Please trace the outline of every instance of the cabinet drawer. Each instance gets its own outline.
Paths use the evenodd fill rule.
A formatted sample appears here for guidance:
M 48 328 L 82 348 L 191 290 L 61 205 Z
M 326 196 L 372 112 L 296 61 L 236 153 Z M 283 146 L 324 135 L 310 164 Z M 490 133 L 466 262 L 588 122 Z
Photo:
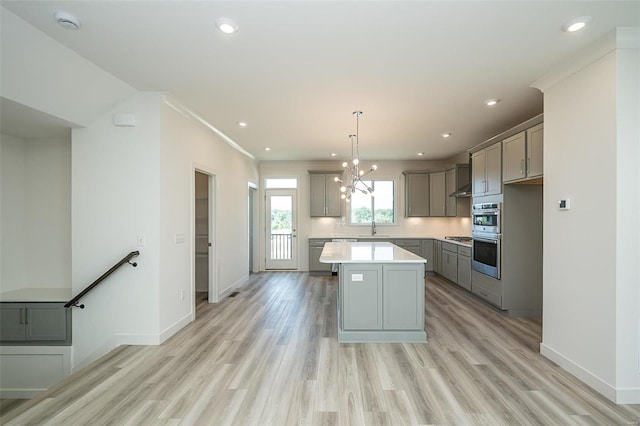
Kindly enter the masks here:
M 488 302 L 500 308 L 502 304 L 501 301 L 502 297 L 499 295 L 494 293 L 478 284 L 472 283 L 472 292 Z
M 326 243 L 331 241 L 327 239 L 325 240 L 321 240 L 309 239 L 309 246 L 312 247 L 319 247 L 323 248 L 325 244 Z
M 442 244 L 442 249 L 448 251 L 455 253 L 459 252 L 458 251 L 458 246 L 455 244 L 443 241 Z
M 471 247 L 459 246 L 458 247 L 458 254 L 463 256 L 470 257 L 471 257 Z

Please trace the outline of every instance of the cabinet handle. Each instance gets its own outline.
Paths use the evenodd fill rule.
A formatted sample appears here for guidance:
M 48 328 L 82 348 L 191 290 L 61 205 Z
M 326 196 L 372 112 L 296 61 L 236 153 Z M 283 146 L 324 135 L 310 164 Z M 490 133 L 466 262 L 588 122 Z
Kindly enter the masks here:
M 30 322 L 30 310 L 31 309 L 27 308 L 25 310 L 25 325 L 28 325 Z
M 19 322 L 20 320 L 20 325 L 23 325 L 25 322 L 25 310 L 24 308 L 20 308 L 19 317 L 20 317 Z
M 488 294 L 487 293 L 480 290 L 479 291 L 479 292 L 482 296 L 487 297 L 488 297 Z

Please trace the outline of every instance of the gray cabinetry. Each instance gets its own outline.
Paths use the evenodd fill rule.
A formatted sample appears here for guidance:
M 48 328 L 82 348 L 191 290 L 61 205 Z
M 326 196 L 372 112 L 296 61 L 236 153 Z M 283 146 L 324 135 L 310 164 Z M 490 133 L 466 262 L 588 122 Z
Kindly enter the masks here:
M 457 245 L 452 243 L 442 242 L 442 275 L 446 278 L 455 283 L 457 283 L 457 272 L 458 267 L 457 260 L 458 257 L 457 252 Z
M 309 275 L 331 275 L 332 269 L 332 264 L 322 263 L 319 260 L 321 254 L 325 243 L 332 241 L 329 239 L 309 239 Z
M 442 275 L 442 241 L 438 240 L 434 240 L 433 247 L 434 262 L 434 266 L 433 269 L 436 274 Z
M 37 303 L 0 303 L 0 340 L 2 344 L 23 345 L 71 345 L 71 312 L 64 307 L 64 303 L 56 302 L 47 302 Z
M 405 217 L 424 217 L 429 216 L 429 199 L 430 195 L 429 186 L 429 174 L 426 172 L 402 172 L 405 176 Z
M 457 164 L 454 168 L 447 170 L 445 176 L 445 190 L 446 196 L 445 209 L 447 217 L 466 217 L 470 216 L 470 197 L 452 197 L 450 195 L 462 187 L 469 184 L 470 180 L 468 164 Z
M 446 212 L 446 199 L 448 194 L 446 192 L 446 176 L 445 172 L 438 172 L 434 173 L 430 173 L 429 178 L 430 195 L 429 198 L 429 216 L 445 216 Z
M 472 196 L 481 196 L 499 194 L 502 192 L 502 144 L 499 142 L 472 154 L 472 171 L 473 175 L 472 184 Z
M 422 301 L 424 300 L 424 278 L 420 276 L 421 268 L 417 268 L 412 266 L 397 264 L 383 265 L 383 328 L 386 330 L 422 330 L 424 327 L 424 310 Z
M 508 138 L 503 141 L 503 180 L 505 183 L 531 179 L 542 176 L 543 172 L 543 125 L 542 123 Z
M 309 171 L 310 175 L 310 217 L 341 217 L 340 188 L 340 184 L 334 181 L 336 177 L 340 178 L 341 174 L 338 172 L 323 172 Z
M 382 299 L 383 295 L 382 282 L 382 265 L 343 264 L 341 271 L 343 290 L 342 310 L 343 314 L 343 320 L 342 329 L 347 330 L 381 330 L 383 326 L 383 312 Z
M 422 251 L 422 244 L 421 240 L 417 239 L 399 239 L 391 242 L 394 244 L 423 258 Z
M 457 284 L 462 287 L 468 290 L 471 290 L 471 247 L 458 246 L 457 269 Z
M 434 240 L 428 239 L 424 240 L 421 240 L 422 248 L 422 257 L 427 261 L 425 265 L 425 272 L 434 272 L 434 265 L 435 260 L 434 251 Z

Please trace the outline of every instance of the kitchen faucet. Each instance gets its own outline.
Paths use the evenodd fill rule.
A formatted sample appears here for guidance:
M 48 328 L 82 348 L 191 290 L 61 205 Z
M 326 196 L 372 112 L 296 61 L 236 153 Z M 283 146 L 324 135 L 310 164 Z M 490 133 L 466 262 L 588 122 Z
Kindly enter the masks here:
M 375 236 L 377 231 L 376 228 L 375 221 L 372 221 L 371 234 L 373 236 Z

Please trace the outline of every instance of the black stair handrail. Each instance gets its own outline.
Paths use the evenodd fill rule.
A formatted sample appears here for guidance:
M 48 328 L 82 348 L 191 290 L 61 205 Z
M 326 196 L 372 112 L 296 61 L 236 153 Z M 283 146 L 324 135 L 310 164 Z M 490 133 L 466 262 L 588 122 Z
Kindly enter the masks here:
M 131 259 L 139 255 L 141 253 L 138 251 L 133 251 L 126 256 L 122 259 L 106 272 L 72 299 L 64 305 L 65 308 L 78 307 L 84 310 L 85 304 L 78 304 L 78 301 L 88 293 L 101 282 L 121 266 L 127 263 L 131 264 L 133 267 L 137 267 L 137 262 L 130 262 Z

